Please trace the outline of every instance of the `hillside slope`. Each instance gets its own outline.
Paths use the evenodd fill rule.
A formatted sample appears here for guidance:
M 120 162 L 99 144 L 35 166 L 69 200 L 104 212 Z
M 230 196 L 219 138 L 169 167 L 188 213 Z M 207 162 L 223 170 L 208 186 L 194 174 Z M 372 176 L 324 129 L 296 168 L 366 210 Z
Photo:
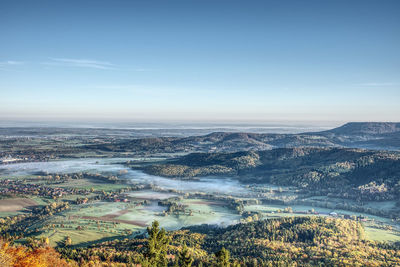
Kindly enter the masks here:
M 168 232 L 170 239 L 167 248 L 167 252 L 170 266 L 174 265 L 172 260 L 179 258 L 185 244 L 187 248 L 186 258 L 191 258 L 194 266 L 229 266 L 220 264 L 216 255 L 221 248 L 225 248 L 230 252 L 230 256 L 225 257 L 225 262 L 230 262 L 232 266 L 370 266 L 398 266 L 400 262 L 400 256 L 397 245 L 370 242 L 363 239 L 363 229 L 360 223 L 355 221 L 317 217 L 286 218 L 263 220 L 250 223 L 233 225 L 226 228 L 222 228 L 205 225 L 189 227 L 183 230 Z M 143 262 L 146 258 L 146 252 L 147 238 L 142 238 L 127 239 L 119 241 L 109 241 L 94 245 L 88 248 L 63 248 L 59 250 L 64 257 L 72 259 L 78 262 L 90 262 L 97 263 L 101 262 L 138 264 Z
M 331 130 L 325 131 L 325 133 L 331 133 L 345 135 L 374 135 L 391 133 L 400 132 L 400 123 L 388 122 L 350 122 L 342 126 L 335 128 Z
M 309 190 L 321 190 L 327 192 L 346 192 L 350 197 L 379 199 L 397 199 L 400 195 L 400 153 L 394 152 L 382 152 L 359 149 L 339 148 L 284 148 L 262 151 L 252 151 L 229 153 L 194 153 L 161 163 L 139 167 L 148 173 L 168 177 L 178 177 L 187 178 L 214 175 L 228 175 L 235 176 L 243 182 L 260 183 L 271 183 L 279 185 L 292 185 Z

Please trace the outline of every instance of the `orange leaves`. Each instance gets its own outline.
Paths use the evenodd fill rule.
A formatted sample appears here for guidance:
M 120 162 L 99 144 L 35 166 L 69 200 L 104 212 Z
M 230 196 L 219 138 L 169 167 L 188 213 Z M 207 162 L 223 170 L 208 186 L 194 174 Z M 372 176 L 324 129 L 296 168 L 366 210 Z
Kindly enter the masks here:
M 10 247 L 7 243 L 0 241 L 0 262 L 1 266 L 9 267 L 52 267 L 54 266 L 65 267 L 69 266 L 65 260 L 61 259 L 59 254 L 52 248 L 48 247 L 44 247 L 32 249 L 22 246 L 14 247 Z

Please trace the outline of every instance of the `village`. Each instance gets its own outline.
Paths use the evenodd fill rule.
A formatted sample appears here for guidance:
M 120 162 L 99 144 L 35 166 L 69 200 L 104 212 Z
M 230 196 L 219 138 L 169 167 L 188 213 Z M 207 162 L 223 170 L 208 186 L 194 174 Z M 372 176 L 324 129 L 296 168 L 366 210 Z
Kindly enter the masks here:
M 0 195 L 7 195 L 11 196 L 22 195 L 32 195 L 50 198 L 57 199 L 55 198 L 60 198 L 64 196 L 73 194 L 86 195 L 90 193 L 90 190 L 82 189 L 70 188 L 52 187 L 46 186 L 39 184 L 25 183 L 22 181 L 18 181 L 6 179 L 4 180 L 0 180 Z

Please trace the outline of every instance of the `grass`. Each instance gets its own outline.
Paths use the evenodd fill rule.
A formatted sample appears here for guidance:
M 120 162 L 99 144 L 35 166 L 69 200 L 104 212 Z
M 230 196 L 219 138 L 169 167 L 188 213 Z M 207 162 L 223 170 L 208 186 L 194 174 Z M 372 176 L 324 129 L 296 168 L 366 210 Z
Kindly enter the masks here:
M 149 226 L 153 220 L 158 220 L 162 226 L 169 230 L 176 229 L 186 226 L 197 224 L 218 224 L 225 225 L 229 224 L 233 221 L 238 221 L 240 216 L 228 208 L 218 205 L 212 205 L 213 201 L 210 201 L 198 199 L 191 199 L 189 200 L 182 200 L 182 204 L 188 205 L 188 210 L 192 210 L 192 217 L 188 214 L 172 215 L 165 216 L 161 215 L 165 208 L 157 205 L 157 201 L 154 201 L 151 205 L 137 206 L 132 203 L 99 202 L 94 204 L 90 204 L 78 207 L 68 212 L 68 216 L 73 216 L 73 218 L 96 217 L 101 220 L 101 217 L 109 215 L 116 214 L 121 211 L 124 211 L 125 213 L 115 217 L 115 220 L 124 220 L 132 222 L 144 223 Z M 125 228 L 138 230 L 139 229 L 144 230 L 144 227 L 136 226 L 131 224 L 121 223 Z M 200 205 L 199 202 L 205 203 Z
M 94 196 L 98 194 L 92 193 L 91 193 L 87 195 L 81 195 L 77 194 L 71 195 L 63 195 L 61 199 L 60 197 L 60 200 L 65 200 L 74 201 L 78 198 L 89 198 Z
M 394 201 L 379 201 L 371 202 L 373 201 L 366 203 L 365 206 L 375 209 L 379 209 L 388 210 L 395 209 L 396 207 L 396 202 Z
M 373 227 L 366 226 L 364 227 L 365 233 L 365 235 L 367 239 L 377 241 L 397 242 L 400 242 L 400 233 L 391 231 L 389 230 L 373 228 Z
M 140 231 L 145 229 L 128 224 L 98 221 L 87 219 L 83 219 L 80 217 L 76 217 L 78 212 L 87 212 L 90 208 L 80 209 L 82 210 L 75 209 L 66 211 L 59 215 L 53 217 L 40 225 L 41 233 L 35 237 L 49 237 L 51 247 L 52 246 L 56 246 L 62 243 L 68 235 L 72 240 L 72 245 L 84 246 L 91 242 L 96 241 L 124 236 L 127 234 L 127 230 L 134 232 Z M 81 231 L 78 227 L 84 228 Z
M 25 213 L 21 211 L 1 211 L 0 214 L 0 218 L 2 218 L 14 216 Z
M 43 236 L 44 237 L 49 237 L 51 247 L 52 246 L 56 246 L 63 243 L 64 240 L 69 236 L 72 241 L 72 245 L 79 245 L 79 244 L 98 240 L 109 237 L 118 236 L 112 233 L 94 230 L 88 230 L 80 231 L 73 229 L 63 229 L 57 228 L 59 229 L 49 230 L 38 236 L 39 238 Z
M 29 198 L 33 200 L 39 205 L 46 205 L 55 201 L 53 199 L 45 198 L 37 196 L 33 196 Z
M 126 188 L 128 186 L 125 184 L 116 184 L 90 179 L 73 179 L 75 180 L 70 180 L 66 182 L 59 184 L 50 185 L 50 186 L 55 187 L 67 188 L 88 189 L 101 190 L 108 191 L 117 190 L 122 188 Z
M 88 216 L 99 217 L 104 216 L 108 214 L 114 213 L 127 208 L 129 204 L 125 203 L 117 202 L 119 203 L 113 202 L 97 202 L 97 203 L 85 205 L 78 206 L 72 213 L 72 215 L 81 216 Z
M 126 222 L 136 222 L 150 225 L 152 221 L 158 220 L 162 226 L 168 230 L 173 230 L 192 225 L 205 224 L 218 224 L 223 226 L 240 221 L 241 217 L 234 211 L 212 200 L 196 199 L 184 199 L 179 202 L 187 206 L 187 211 L 191 211 L 193 215 L 185 214 L 163 216 L 162 211 L 166 208 L 157 206 L 157 200 L 170 197 L 175 194 L 155 192 L 148 190 L 130 192 L 129 197 L 138 200 L 146 199 L 152 201 L 152 205 L 137 206 L 133 203 L 99 202 L 76 206 L 72 204 L 72 209 L 49 219 L 41 225 L 43 231 L 39 236 L 48 236 L 53 246 L 62 241 L 68 236 L 72 237 L 73 246 L 102 239 L 118 237 L 126 234 L 125 230 L 138 231 L 144 231 L 145 227 L 131 224 Z M 295 216 L 314 216 L 312 215 L 295 213 L 313 209 L 318 212 L 326 214 L 333 211 L 343 214 L 356 215 L 363 215 L 387 225 L 394 225 L 389 219 L 360 213 L 341 210 L 301 205 L 292 205 L 293 213 L 277 213 L 288 206 L 282 205 L 250 205 L 245 207 L 245 211 L 254 211 L 262 213 L 265 218 Z M 47 186 L 58 187 L 112 191 L 127 187 L 127 184 L 115 184 L 104 181 L 91 179 L 70 180 L 60 184 L 51 184 Z M 400 236 L 398 232 L 377 227 L 372 221 L 364 224 L 367 239 L 379 241 L 400 241 Z M 388 201 L 384 202 L 369 202 L 366 206 L 388 210 L 395 208 L 395 201 Z M 313 197 L 309 200 L 323 203 L 328 201 L 334 204 L 340 203 L 344 200 L 324 197 Z M 39 177 L 30 175 L 30 176 L 11 177 L 14 179 L 22 179 L 29 178 L 29 182 L 46 184 L 46 180 Z M 38 197 L 29 197 L 39 205 L 47 205 L 55 200 Z M 0 212 L 0 217 L 6 217 L 21 214 L 24 210 Z M 93 193 L 88 196 L 72 195 L 63 196 L 61 200 L 74 200 L 79 197 L 91 197 Z M 107 221 L 101 221 L 101 217 L 115 214 L 124 211 L 121 215 L 113 217 Z M 90 217 L 98 217 L 100 221 L 95 221 Z M 84 227 L 84 230 L 76 230 L 78 226 Z M 126 221 L 116 223 L 112 219 Z M 393 227 L 398 230 L 399 226 Z

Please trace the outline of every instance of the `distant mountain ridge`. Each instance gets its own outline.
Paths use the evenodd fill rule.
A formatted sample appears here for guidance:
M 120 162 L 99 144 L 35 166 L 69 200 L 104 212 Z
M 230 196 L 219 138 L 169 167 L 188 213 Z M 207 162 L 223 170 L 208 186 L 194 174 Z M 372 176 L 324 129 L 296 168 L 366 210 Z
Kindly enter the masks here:
M 181 153 L 200 152 L 224 152 L 247 151 L 252 150 L 257 151 L 278 148 L 301 147 L 340 147 L 359 148 L 379 150 L 400 150 L 400 123 L 384 122 L 352 122 L 331 130 L 318 132 L 312 132 L 297 134 L 255 133 L 233 132 L 216 132 L 200 136 L 178 137 L 168 137 L 146 138 L 130 139 L 104 144 L 87 146 L 88 149 L 96 149 L 106 151 L 152 153 L 172 153 L 177 152 Z
M 3 141 L 0 153 L 0 157 L 22 153 L 15 150 L 15 143 L 21 135 L 28 139 L 32 135 L 54 139 L 57 143 L 59 138 L 77 139 L 81 142 L 83 137 L 86 141 L 80 146 L 57 146 L 46 151 L 40 151 L 38 158 L 42 158 L 46 154 L 57 154 L 62 157 L 73 157 L 78 153 L 102 153 L 122 156 L 129 152 L 142 156 L 169 153 L 220 152 L 257 151 L 279 148 L 310 147 L 342 147 L 381 150 L 400 151 L 400 123 L 392 122 L 351 122 L 339 127 L 326 131 L 301 133 L 299 134 L 277 133 L 220 132 L 208 133 L 204 135 L 176 136 L 172 131 L 170 136 L 149 135 L 144 132 L 140 133 L 134 130 L 92 129 L 69 129 L 69 131 L 59 128 L 22 128 L 14 129 L 8 128 L 0 129 L 0 133 L 10 137 Z M 26 155 L 31 154 L 30 147 L 21 145 L 21 149 L 26 149 Z
M 322 132 L 323 133 L 346 134 L 358 135 L 371 134 L 373 135 L 378 134 L 384 134 L 391 133 L 400 132 L 400 123 L 394 122 L 349 122 L 339 127 L 329 130 Z

